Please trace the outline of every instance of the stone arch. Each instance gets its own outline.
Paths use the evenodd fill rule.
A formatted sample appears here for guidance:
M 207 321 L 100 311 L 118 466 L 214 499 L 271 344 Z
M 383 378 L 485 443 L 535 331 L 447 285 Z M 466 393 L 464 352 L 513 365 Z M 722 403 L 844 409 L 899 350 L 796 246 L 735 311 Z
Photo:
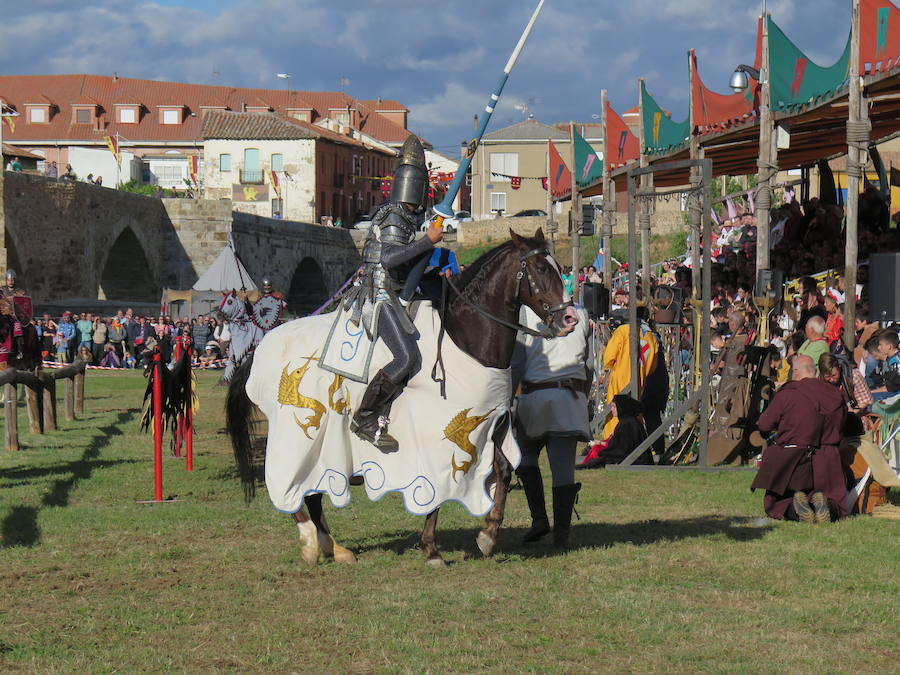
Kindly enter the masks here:
M 159 302 L 162 290 L 155 280 L 148 259 L 140 242 L 131 227 L 125 227 L 118 236 L 110 248 L 100 276 L 98 299 L 149 302 Z
M 289 311 L 298 316 L 306 316 L 316 309 L 328 299 L 328 293 L 323 272 L 318 262 L 313 257 L 305 257 L 299 263 L 291 279 L 290 287 L 286 299 Z

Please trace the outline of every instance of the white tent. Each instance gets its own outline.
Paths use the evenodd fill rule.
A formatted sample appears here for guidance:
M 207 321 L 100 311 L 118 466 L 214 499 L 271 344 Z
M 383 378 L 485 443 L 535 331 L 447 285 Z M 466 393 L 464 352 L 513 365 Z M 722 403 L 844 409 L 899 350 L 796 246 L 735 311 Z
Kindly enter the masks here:
M 258 288 L 238 258 L 233 248 L 229 242 L 225 247 L 207 271 L 202 274 L 191 288 L 196 291 L 226 291 L 231 289 L 252 291 Z

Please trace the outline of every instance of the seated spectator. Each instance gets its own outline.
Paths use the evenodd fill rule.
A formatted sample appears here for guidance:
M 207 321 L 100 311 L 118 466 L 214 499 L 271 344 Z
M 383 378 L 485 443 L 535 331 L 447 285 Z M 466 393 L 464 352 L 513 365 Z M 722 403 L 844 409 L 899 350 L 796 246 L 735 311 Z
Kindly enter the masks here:
M 824 354 L 829 352 L 829 345 L 824 335 L 825 331 L 825 320 L 818 316 L 813 316 L 806 322 L 804 331 L 806 338 L 798 351 L 798 354 L 809 356 L 817 367 L 820 357 Z
M 124 350 L 124 356 L 122 362 L 123 367 L 128 369 L 132 369 L 136 367 L 136 362 L 135 358 L 129 350 Z
M 866 346 L 872 356 L 881 362 L 881 381 L 871 391 L 874 400 L 879 401 L 893 397 L 900 393 L 900 354 L 898 354 L 898 333 L 891 329 L 884 329 L 875 334 L 875 335 Z
M 78 354 L 78 358 L 86 364 L 91 365 L 93 362 L 93 355 L 91 349 L 87 346 L 83 345 L 79 347 Z
M 757 424 L 759 431 L 765 434 L 776 432 L 775 442 L 764 451 L 760 468 L 750 490 L 765 489 L 764 508 L 769 518 L 795 520 L 807 523 L 821 523 L 845 516 L 846 484 L 838 448 L 846 408 L 841 392 L 832 385 L 815 378 L 816 368 L 809 356 L 798 354 L 793 361 L 792 381 L 783 386 L 760 417 Z
M 103 356 L 99 363 L 100 366 L 114 368 L 122 368 L 121 361 L 116 352 L 115 348 L 112 344 L 108 343 L 104 347 L 104 351 Z
M 226 352 L 231 339 L 230 324 L 229 320 L 226 317 L 221 324 L 217 325 L 213 333 L 212 339 L 218 343 L 220 354 L 222 354 Z
M 857 368 L 853 367 L 848 359 L 842 359 L 831 353 L 820 356 L 819 367 L 820 378 L 829 383 L 841 389 L 843 395 L 850 413 L 857 417 L 853 435 L 858 435 L 862 433 L 862 424 L 858 418 L 873 402 L 872 395 L 863 377 Z M 856 434 L 856 427 L 860 428 Z M 847 428 L 843 435 L 847 435 Z
M 597 446 L 596 450 L 586 456 L 584 462 L 575 468 L 582 469 L 602 468 L 610 464 L 618 464 L 624 459 L 648 437 L 642 420 L 643 407 L 640 402 L 625 394 L 619 394 L 614 397 L 611 406 L 611 413 L 618 421 L 614 431 L 607 444 Z M 646 465 L 655 463 L 649 448 L 635 460 L 633 464 Z
M 856 304 L 855 322 L 856 346 L 853 351 L 854 361 L 858 365 L 864 362 L 867 357 L 866 344 L 880 328 L 879 322 L 869 322 L 869 315 L 868 306 L 864 304 Z
M 827 315 L 825 330 L 825 337 L 830 346 L 842 340 L 844 323 L 842 314 L 843 308 L 831 295 L 826 295 L 824 299 L 824 305 Z

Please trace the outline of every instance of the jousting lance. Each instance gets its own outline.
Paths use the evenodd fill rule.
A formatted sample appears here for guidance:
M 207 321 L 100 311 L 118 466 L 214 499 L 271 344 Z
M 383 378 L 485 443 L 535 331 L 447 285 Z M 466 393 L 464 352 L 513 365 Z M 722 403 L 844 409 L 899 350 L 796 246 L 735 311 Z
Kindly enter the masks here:
M 501 76 L 495 88 L 488 101 L 474 139 L 469 143 L 466 154 L 459 166 L 455 176 L 442 202 L 433 208 L 437 216 L 431 226 L 438 229 L 442 229 L 444 218 L 452 217 L 454 213 L 452 204 L 468 171 L 471 161 L 484 133 L 510 74 L 542 8 L 545 0 L 540 0 L 517 44 L 504 68 Z

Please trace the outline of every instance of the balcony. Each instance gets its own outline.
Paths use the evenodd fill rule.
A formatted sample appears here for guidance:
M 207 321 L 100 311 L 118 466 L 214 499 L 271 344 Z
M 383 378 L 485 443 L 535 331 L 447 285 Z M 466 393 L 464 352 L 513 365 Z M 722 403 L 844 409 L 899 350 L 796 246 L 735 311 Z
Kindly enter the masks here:
M 250 170 L 240 169 L 240 184 L 251 184 L 260 185 L 264 183 L 264 172 L 260 170 Z

